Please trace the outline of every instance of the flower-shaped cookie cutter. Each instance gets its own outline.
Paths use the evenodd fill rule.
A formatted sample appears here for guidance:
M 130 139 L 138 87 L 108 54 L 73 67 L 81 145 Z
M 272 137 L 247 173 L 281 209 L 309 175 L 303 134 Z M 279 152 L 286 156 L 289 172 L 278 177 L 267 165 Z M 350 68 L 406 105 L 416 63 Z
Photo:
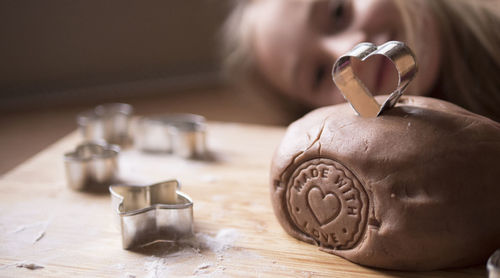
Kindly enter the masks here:
M 377 47 L 377 46 L 371 43 L 361 43 L 357 45 L 349 52 L 337 59 L 332 70 L 332 76 L 335 83 L 340 90 L 344 97 L 350 104 L 357 114 L 363 117 L 377 117 L 384 111 L 394 106 L 402 95 L 404 91 L 417 72 L 417 66 L 415 56 L 411 49 L 402 42 L 396 41 L 390 41 Z M 381 55 L 387 57 L 395 66 L 397 70 L 399 79 L 397 88 L 393 91 L 382 105 L 379 104 L 368 89 L 356 75 L 352 67 L 352 57 L 363 61 L 374 55 Z
M 177 180 L 172 180 L 147 186 L 121 185 L 113 185 L 109 187 L 112 199 L 112 207 L 116 216 L 117 223 L 121 229 L 123 249 L 131 249 L 159 241 L 176 241 L 183 238 L 191 237 L 193 234 L 193 202 L 189 196 L 177 190 L 179 188 L 179 184 Z
M 118 162 L 117 158 L 121 149 L 116 145 L 94 142 L 87 142 L 77 146 L 75 151 L 64 154 L 65 169 L 68 187 L 77 190 L 84 190 L 103 189 L 103 186 L 108 186 L 115 181 L 118 171 Z
M 203 158 L 206 154 L 206 144 L 205 140 L 206 134 L 206 121 L 203 116 L 192 114 L 180 114 L 171 114 L 159 115 L 147 117 L 143 117 L 138 120 L 134 139 L 137 147 L 143 151 L 148 152 L 157 152 L 171 153 L 174 155 L 185 158 Z
M 117 144 L 121 146 L 127 146 L 131 144 L 132 138 L 130 131 L 130 124 L 133 113 L 133 108 L 131 105 L 123 103 L 109 103 L 97 106 L 93 109 L 80 113 L 77 117 L 77 121 L 81 133 L 85 141 L 96 141 L 103 140 L 112 144 Z

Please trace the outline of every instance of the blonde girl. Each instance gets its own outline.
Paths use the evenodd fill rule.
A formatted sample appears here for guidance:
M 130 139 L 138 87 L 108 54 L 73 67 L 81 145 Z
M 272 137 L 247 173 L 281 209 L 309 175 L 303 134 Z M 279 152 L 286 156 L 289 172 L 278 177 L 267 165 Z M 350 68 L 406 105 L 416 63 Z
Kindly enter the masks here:
M 255 0 L 239 0 L 225 25 L 225 67 L 234 79 L 259 91 L 270 91 L 308 109 L 343 102 L 343 98 L 331 80 L 330 71 L 335 60 L 359 42 L 367 41 L 379 44 L 391 40 L 405 41 L 416 53 L 420 71 L 406 94 L 430 96 L 447 100 L 474 112 L 500 122 L 500 0 Z M 394 69 L 383 59 L 373 59 L 361 67 L 359 75 L 374 94 L 388 94 L 394 86 Z

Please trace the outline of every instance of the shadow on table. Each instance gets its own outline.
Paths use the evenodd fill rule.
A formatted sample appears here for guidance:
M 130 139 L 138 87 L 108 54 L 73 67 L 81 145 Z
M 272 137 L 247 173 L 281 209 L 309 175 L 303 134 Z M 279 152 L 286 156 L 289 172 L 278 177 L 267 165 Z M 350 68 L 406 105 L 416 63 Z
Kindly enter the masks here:
M 433 277 L 437 278 L 448 277 L 487 277 L 486 267 L 481 265 L 465 268 L 448 269 L 440 271 L 439 270 L 435 271 L 394 271 L 381 269 L 371 268 L 367 268 L 386 277 L 407 277 L 411 278 L 416 277 Z

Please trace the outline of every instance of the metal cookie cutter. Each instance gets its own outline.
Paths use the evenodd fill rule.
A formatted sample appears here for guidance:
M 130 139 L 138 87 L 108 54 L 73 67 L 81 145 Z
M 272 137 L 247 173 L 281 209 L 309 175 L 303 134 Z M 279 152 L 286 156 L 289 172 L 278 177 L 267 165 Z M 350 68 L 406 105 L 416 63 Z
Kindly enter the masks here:
M 65 167 L 68 186 L 73 189 L 77 190 L 94 189 L 98 189 L 104 185 L 108 186 L 115 180 L 118 170 L 118 164 L 117 159 L 120 149 L 117 145 L 112 145 L 103 143 L 87 142 L 78 146 L 74 152 L 69 152 L 64 155 Z
M 112 197 L 112 207 L 117 216 L 117 221 L 121 227 L 122 241 L 122 245 L 123 249 L 130 249 L 158 241 L 174 241 L 184 238 L 189 237 L 193 235 L 193 202 L 190 197 L 178 190 L 179 184 L 177 180 L 172 180 L 147 186 L 115 185 L 108 187 Z
M 491 255 L 487 263 L 487 269 L 489 273 L 488 277 L 491 278 L 500 278 L 500 249 L 498 249 Z
M 332 76 L 335 83 L 342 93 L 344 97 L 358 114 L 363 117 L 374 117 L 378 116 L 384 111 L 394 106 L 397 102 L 410 82 L 417 73 L 417 68 L 415 56 L 411 50 L 403 42 L 395 41 L 390 41 L 380 46 L 377 46 L 371 43 L 361 43 L 356 46 L 349 52 L 338 59 L 334 65 L 332 72 Z M 385 102 L 381 105 L 377 102 L 371 93 L 354 73 L 351 63 L 351 58 L 355 58 L 363 61 L 374 55 L 382 55 L 388 58 L 395 66 L 398 72 L 398 86 L 389 96 Z
M 103 140 L 112 144 L 117 144 L 121 146 L 126 146 L 131 143 L 130 124 L 131 118 L 133 113 L 133 109 L 131 105 L 123 103 L 111 103 L 100 105 L 91 110 L 80 113 L 77 117 L 77 122 L 82 135 L 86 141 Z
M 137 125 L 137 131 L 135 134 L 135 142 L 139 149 L 148 152 L 167 152 L 185 158 L 203 158 L 206 153 L 206 145 L 205 141 L 206 131 L 205 117 L 193 114 L 167 114 L 148 117 L 144 117 L 138 120 Z

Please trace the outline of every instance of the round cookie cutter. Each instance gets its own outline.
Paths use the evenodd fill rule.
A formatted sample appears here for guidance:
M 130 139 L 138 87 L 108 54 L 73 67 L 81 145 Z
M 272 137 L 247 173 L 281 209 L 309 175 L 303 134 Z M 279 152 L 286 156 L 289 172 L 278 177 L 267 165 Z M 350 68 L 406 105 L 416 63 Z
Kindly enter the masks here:
M 118 171 L 118 162 L 117 158 L 120 151 L 120 148 L 116 145 L 94 142 L 87 142 L 77 146 L 75 151 L 66 153 L 64 156 L 65 169 L 68 186 L 75 190 L 90 190 L 102 188 L 103 185 L 108 186 L 115 181 Z
M 171 180 L 146 186 L 126 185 L 113 185 L 108 188 L 111 195 L 112 207 L 116 216 L 116 223 L 120 228 L 122 236 L 122 245 L 123 249 L 131 249 L 159 241 L 170 241 L 172 242 L 193 236 L 193 202 L 189 196 L 179 191 L 180 185 L 177 180 Z
M 206 121 L 203 116 L 192 114 L 168 114 L 145 117 L 140 118 L 137 123 L 134 141 L 137 147 L 141 150 L 146 152 L 165 153 L 171 153 L 177 156 L 185 158 L 204 158 L 206 154 L 206 144 L 205 140 L 206 134 Z
M 97 106 L 93 109 L 78 114 L 77 121 L 81 133 L 85 141 L 96 141 L 103 140 L 112 144 L 117 144 L 123 147 L 131 144 L 132 138 L 130 131 L 130 124 L 133 113 L 133 108 L 131 105 L 123 103 L 109 103 Z

